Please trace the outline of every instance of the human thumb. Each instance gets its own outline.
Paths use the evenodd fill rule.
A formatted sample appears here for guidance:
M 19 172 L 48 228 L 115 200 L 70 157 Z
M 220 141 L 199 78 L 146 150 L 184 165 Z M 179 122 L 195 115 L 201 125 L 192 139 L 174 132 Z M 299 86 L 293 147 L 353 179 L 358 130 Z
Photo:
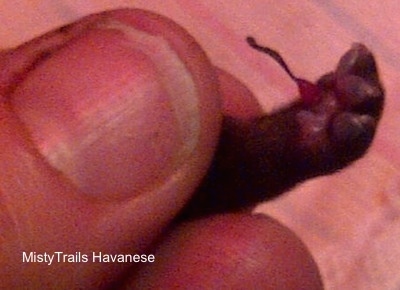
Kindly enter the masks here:
M 183 205 L 198 184 L 208 167 L 217 139 L 220 123 L 218 89 L 214 71 L 205 54 L 190 35 L 174 23 L 160 16 L 139 10 L 117 10 L 88 17 L 76 23 L 53 32 L 13 50 L 2 54 L 1 65 L 0 94 L 12 106 L 3 108 L 3 120 L 14 117 L 21 122 L 6 122 L 1 131 L 3 153 L 0 160 L 0 167 L 18 178 L 0 178 L 1 192 L 6 198 L 9 214 L 20 227 L 20 245 L 28 241 L 29 249 L 53 251 L 64 249 L 75 251 L 110 248 L 117 253 L 129 250 L 133 244 L 142 250 Z M 38 155 L 22 146 L 18 147 L 19 152 L 27 151 L 16 156 L 15 137 L 36 147 Z M 58 174 L 44 174 L 35 161 Z M 51 270 L 55 276 L 66 271 L 61 266 Z M 78 273 L 82 269 L 76 267 L 72 270 Z M 59 188 L 74 188 L 67 192 Z M 42 224 L 48 225 L 43 232 Z M 23 175 L 29 171 L 36 173 Z M 49 201 L 52 207 L 49 214 Z

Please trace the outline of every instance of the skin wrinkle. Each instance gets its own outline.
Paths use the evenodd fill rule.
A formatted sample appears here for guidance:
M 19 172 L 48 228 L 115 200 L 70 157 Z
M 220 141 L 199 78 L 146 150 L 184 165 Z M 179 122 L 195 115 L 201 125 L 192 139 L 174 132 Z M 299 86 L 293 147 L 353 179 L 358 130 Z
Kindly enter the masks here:
M 87 30 L 97 25 L 95 21 L 101 23 L 102 14 L 98 15 L 90 16 L 77 23 L 65 25 L 53 31 L 47 33 L 37 40 L 36 39 L 32 40 L 32 43 L 26 44 L 24 43 L 12 50 L 6 50 L 2 52 L 2 63 L 7 69 L 4 73 L 7 78 L 0 81 L 5 84 L 6 91 L 1 91 L 3 96 L 7 96 L 13 93 L 14 89 L 23 81 L 30 71 L 32 71 L 49 57 L 50 57 L 52 53 L 63 48 L 72 38 L 76 38 Z M 8 71 L 12 68 L 12 72 Z
M 19 84 L 23 82 L 30 72 L 36 69 L 40 64 L 48 59 L 52 54 L 53 49 L 48 49 L 50 50 L 45 50 L 38 53 L 37 54 L 34 58 L 31 63 L 30 63 L 25 67 L 23 67 L 21 71 L 14 74 L 11 81 L 12 85 L 8 86 L 6 91 L 4 91 L 2 95 L 7 96 L 12 94 L 18 86 Z

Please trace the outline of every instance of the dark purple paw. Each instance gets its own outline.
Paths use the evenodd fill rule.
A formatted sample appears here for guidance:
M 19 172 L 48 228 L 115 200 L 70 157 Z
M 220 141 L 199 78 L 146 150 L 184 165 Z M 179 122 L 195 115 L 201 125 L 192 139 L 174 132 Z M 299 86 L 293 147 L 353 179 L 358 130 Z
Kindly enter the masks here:
M 319 91 L 319 99 L 312 103 L 305 103 L 296 115 L 301 131 L 299 143 L 315 154 L 320 154 L 323 160 L 336 160 L 332 162 L 332 166 L 337 166 L 338 162 L 342 162 L 344 167 L 348 163 L 363 155 L 370 145 L 372 141 L 382 112 L 384 100 L 384 92 L 380 83 L 374 58 L 370 51 L 362 44 L 354 44 L 352 48 L 342 57 L 335 71 L 320 78 L 316 85 Z M 329 164 L 325 164 L 327 171 Z
M 186 218 L 226 211 L 233 211 L 253 206 L 258 202 L 278 196 L 297 184 L 312 177 L 329 174 L 341 169 L 364 155 L 373 140 L 382 111 L 384 100 L 384 91 L 380 83 L 374 58 L 370 51 L 362 44 L 355 44 L 341 59 L 335 71 L 322 76 L 316 84 L 294 76 L 280 55 L 274 50 L 258 45 L 253 38 L 247 38 L 249 45 L 255 49 L 268 54 L 278 62 L 298 85 L 300 94 L 300 100 L 274 113 L 250 120 L 243 121 L 226 116 L 223 125 L 220 143 L 211 168 L 203 183 L 182 214 L 181 218 Z

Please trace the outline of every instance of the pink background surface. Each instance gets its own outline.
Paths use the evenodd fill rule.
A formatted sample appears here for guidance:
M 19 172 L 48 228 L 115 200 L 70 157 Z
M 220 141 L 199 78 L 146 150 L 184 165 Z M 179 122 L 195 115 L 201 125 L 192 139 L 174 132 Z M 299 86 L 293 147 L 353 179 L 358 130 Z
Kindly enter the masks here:
M 259 210 L 274 216 L 292 229 L 305 241 L 318 263 L 327 289 L 400 289 L 400 196 L 400 113 L 400 99 L 397 95 L 400 90 L 400 86 L 397 81 L 400 76 L 400 58 L 397 50 L 400 45 L 400 34 L 399 1 L 346 1 L 342 0 L 320 1 L 310 1 L 234 0 L 230 1 L 212 0 L 199 1 L 181 0 L 97 1 L 47 0 L 41 1 L 26 0 L 16 2 L 3 0 L 0 4 L 0 48 L 8 48 L 30 39 L 55 27 L 65 24 L 85 15 L 102 10 L 126 6 L 147 9 L 166 15 L 185 27 L 199 42 L 207 52 L 214 64 L 230 72 L 244 82 L 260 100 L 267 112 L 288 102 L 296 95 L 296 88 L 280 68 L 268 58 L 249 49 L 244 40 L 247 35 L 255 36 L 259 42 L 279 50 L 299 76 L 313 80 L 334 68 L 339 57 L 354 42 L 364 42 L 375 54 L 386 91 L 387 101 L 383 119 L 375 141 L 367 156 L 350 167 L 337 174 L 309 181 L 278 200 L 261 205 Z

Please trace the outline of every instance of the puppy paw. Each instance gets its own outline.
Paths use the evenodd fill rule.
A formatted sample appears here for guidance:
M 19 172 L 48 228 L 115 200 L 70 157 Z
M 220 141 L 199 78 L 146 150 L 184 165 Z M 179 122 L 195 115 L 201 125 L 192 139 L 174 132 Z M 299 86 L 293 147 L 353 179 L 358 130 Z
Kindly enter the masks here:
M 372 54 L 363 44 L 354 44 L 352 48 L 341 58 L 335 71 L 320 78 L 316 85 L 319 94 L 310 102 L 303 101 L 296 116 L 301 132 L 299 136 L 299 145 L 309 152 L 308 156 L 315 160 L 314 166 L 323 167 L 327 171 L 339 169 L 365 154 L 373 139 L 382 112 L 384 100 L 384 91 L 379 80 L 376 64 Z

